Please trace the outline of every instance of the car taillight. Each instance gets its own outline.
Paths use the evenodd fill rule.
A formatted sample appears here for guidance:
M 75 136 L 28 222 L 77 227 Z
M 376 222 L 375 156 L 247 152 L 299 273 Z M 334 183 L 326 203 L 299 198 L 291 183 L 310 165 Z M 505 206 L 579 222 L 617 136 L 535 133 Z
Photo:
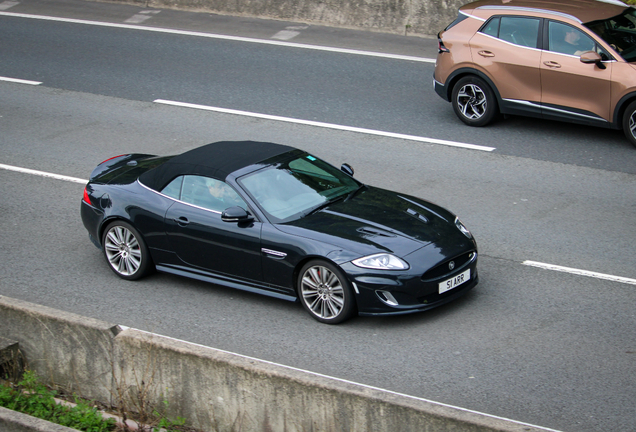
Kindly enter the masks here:
M 83 197 L 83 201 L 87 203 L 92 205 L 92 204 L 89 193 L 88 192 L 88 186 L 86 186 L 84 190 Z
M 450 50 L 444 46 L 442 39 L 439 36 L 438 38 L 438 53 L 446 53 L 450 52 Z

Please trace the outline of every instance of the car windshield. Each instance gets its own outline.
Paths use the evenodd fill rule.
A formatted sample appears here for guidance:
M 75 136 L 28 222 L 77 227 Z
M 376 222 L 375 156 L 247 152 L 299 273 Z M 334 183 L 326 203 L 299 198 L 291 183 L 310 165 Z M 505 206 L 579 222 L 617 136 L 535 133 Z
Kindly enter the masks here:
M 277 223 L 286 222 L 303 217 L 335 201 L 346 198 L 362 186 L 359 182 L 331 165 L 315 157 L 305 153 L 296 158 L 268 166 L 257 171 L 241 177 L 238 182 L 258 204 L 272 222 Z
M 625 61 L 630 62 L 636 61 L 636 9 L 630 7 L 619 15 L 608 19 L 595 21 L 584 24 L 618 52 Z

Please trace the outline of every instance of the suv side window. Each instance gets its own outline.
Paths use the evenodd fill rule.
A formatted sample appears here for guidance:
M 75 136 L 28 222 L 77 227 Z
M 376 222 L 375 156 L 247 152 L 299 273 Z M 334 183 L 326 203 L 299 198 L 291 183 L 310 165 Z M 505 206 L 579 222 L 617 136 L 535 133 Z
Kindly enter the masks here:
M 586 51 L 597 51 L 595 41 L 583 32 L 576 28 L 566 24 L 554 21 L 549 21 L 548 28 L 548 49 L 553 52 L 564 54 L 577 56 Z
M 499 31 L 500 17 L 494 17 L 490 19 L 480 31 L 485 34 L 488 35 L 495 37 L 498 37 Z
M 503 16 L 491 18 L 483 27 L 480 32 L 500 39 L 507 42 L 526 47 L 537 48 L 537 43 L 539 35 L 540 19 L 531 17 Z

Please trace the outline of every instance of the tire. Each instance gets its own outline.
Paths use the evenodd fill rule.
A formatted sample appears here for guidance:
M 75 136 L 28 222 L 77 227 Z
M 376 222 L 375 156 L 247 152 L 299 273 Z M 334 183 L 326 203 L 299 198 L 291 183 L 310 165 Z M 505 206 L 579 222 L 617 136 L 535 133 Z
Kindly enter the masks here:
M 486 82 L 476 76 L 467 76 L 460 79 L 453 87 L 451 103 L 455 112 L 459 119 L 469 126 L 480 127 L 489 124 L 495 117 L 498 111 L 497 102 L 492 90 Z
M 299 274 L 297 285 L 298 295 L 303 306 L 313 318 L 320 322 L 330 324 L 338 324 L 352 317 L 356 312 L 355 299 L 349 283 L 343 272 L 336 266 L 326 261 L 320 260 L 312 260 L 303 266 Z
M 632 145 L 636 146 L 636 101 L 629 104 L 623 116 L 622 127 L 625 135 Z
M 111 270 L 120 277 L 127 280 L 137 280 L 150 273 L 154 268 L 148 249 L 143 239 L 137 230 L 127 222 L 121 221 L 115 221 L 107 226 L 102 237 L 102 249 Z

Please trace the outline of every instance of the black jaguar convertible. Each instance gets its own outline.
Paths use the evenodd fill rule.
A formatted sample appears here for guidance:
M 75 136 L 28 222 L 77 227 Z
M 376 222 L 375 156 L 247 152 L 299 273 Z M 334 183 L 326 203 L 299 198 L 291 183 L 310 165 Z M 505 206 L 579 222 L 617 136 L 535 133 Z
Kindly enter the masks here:
M 426 310 L 448 302 L 464 294 L 477 284 L 477 245 L 471 234 L 456 216 L 443 208 L 418 198 L 362 184 L 353 177 L 353 169 L 346 163 L 339 169 L 304 151 L 280 144 L 247 141 L 212 143 L 175 156 L 158 156 L 143 154 L 126 154 L 103 161 L 92 173 L 81 203 L 81 217 L 93 243 L 102 250 L 111 269 L 121 278 L 134 280 L 156 270 L 294 301 L 299 300 L 311 316 L 324 323 L 339 323 L 355 315 L 401 314 Z

